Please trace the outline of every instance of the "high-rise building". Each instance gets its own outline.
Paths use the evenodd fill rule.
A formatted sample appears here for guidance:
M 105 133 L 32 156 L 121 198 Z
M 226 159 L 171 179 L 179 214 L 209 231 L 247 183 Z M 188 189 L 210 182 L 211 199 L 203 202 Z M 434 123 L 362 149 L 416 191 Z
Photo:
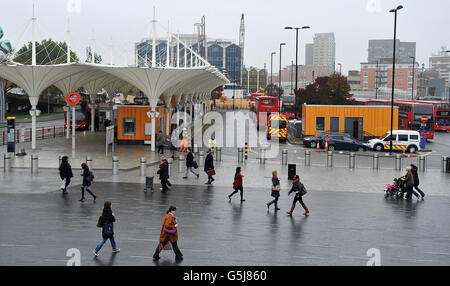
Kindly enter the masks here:
M 440 51 L 436 54 L 433 54 L 429 59 L 429 65 L 430 69 L 435 71 L 439 74 L 439 78 L 445 79 L 447 86 L 449 86 L 450 84 L 450 54 L 446 47 L 442 47 Z
M 310 66 L 314 65 L 313 64 L 314 54 L 314 44 L 306 44 L 305 47 L 305 65 Z
M 393 40 L 389 39 L 387 40 L 369 40 L 368 57 L 368 63 L 374 63 L 379 62 L 384 59 L 390 59 L 392 62 L 393 50 Z M 411 57 L 416 57 L 416 42 L 402 42 L 397 39 L 396 42 L 396 63 L 407 63 L 412 61 Z
M 254 67 L 250 67 L 246 68 L 242 68 L 242 87 L 246 92 L 248 89 L 248 93 L 255 93 L 261 88 L 265 89 L 267 85 L 267 70 L 263 69 L 259 69 Z
M 330 74 L 334 73 L 335 67 L 335 55 L 336 47 L 334 33 L 319 33 L 314 35 L 313 52 L 313 66 L 329 66 Z
M 351 90 L 359 90 L 360 88 L 360 71 L 352 70 L 348 71 L 347 82 L 349 85 Z

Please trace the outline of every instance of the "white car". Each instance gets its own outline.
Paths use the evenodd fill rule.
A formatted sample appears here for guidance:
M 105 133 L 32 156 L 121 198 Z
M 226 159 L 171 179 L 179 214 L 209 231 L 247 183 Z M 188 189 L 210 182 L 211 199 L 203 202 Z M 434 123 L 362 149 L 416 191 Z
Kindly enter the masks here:
M 410 153 L 415 153 L 420 150 L 420 134 L 418 131 L 400 130 L 393 130 L 392 143 L 393 147 L 392 148 L 393 150 L 406 151 Z M 390 150 L 390 141 L 391 139 L 390 132 L 388 132 L 379 139 L 372 139 L 368 141 L 367 145 L 372 149 L 377 151 Z

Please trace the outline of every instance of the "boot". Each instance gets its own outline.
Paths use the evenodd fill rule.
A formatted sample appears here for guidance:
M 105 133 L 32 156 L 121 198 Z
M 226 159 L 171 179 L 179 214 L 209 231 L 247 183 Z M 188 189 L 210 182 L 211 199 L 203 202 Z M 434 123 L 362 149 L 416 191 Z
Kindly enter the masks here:
M 292 215 L 293 212 L 295 208 L 295 207 L 294 203 L 291 207 L 291 210 L 287 212 L 288 215 Z
M 305 204 L 302 205 L 302 206 L 305 210 L 304 216 L 305 214 L 306 216 L 309 214 L 309 210 Z

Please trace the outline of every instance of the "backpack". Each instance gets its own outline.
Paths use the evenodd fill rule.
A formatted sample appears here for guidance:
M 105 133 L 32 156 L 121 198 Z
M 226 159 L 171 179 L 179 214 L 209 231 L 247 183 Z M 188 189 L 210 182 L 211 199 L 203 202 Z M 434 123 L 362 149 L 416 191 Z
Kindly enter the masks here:
M 113 223 L 108 220 L 105 220 L 103 224 L 103 233 L 104 235 L 109 237 L 113 235 Z

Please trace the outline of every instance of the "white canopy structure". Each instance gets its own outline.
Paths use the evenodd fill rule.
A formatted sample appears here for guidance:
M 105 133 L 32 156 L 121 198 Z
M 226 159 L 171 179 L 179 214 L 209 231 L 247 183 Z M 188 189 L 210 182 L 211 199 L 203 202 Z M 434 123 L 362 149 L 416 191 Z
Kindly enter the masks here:
M 179 105 L 181 97 L 185 98 L 185 102 L 193 103 L 191 98 L 197 100 L 203 99 L 202 95 L 208 94 L 216 87 L 230 82 L 218 69 L 210 65 L 206 60 L 168 31 L 164 32 L 168 34 L 167 45 L 167 51 L 173 40 L 177 44 L 176 55 L 177 61 L 170 61 L 171 55 L 167 53 L 165 66 L 157 66 L 156 55 L 156 19 L 152 20 L 152 44 L 151 67 L 140 67 L 118 66 L 97 64 L 93 62 L 96 54 L 92 51 L 91 63 L 70 63 L 70 30 L 68 26 L 67 55 L 67 64 L 53 65 L 36 65 L 36 56 L 35 26 L 37 19 L 34 15 L 34 7 L 33 5 L 32 28 L 32 65 L 25 65 L 14 63 L 0 64 L 0 77 L 7 79 L 25 90 L 28 96 L 32 107 L 30 112 L 32 116 L 32 150 L 36 149 L 36 118 L 37 112 L 36 107 L 41 93 L 51 85 L 55 85 L 65 94 L 75 91 L 81 87 L 85 88 L 90 95 L 92 104 L 98 91 L 103 88 L 110 94 L 121 88 L 136 91 L 142 91 L 148 99 L 152 109 L 156 107 L 160 97 L 164 96 L 165 106 L 169 108 L 173 96 L 175 96 L 175 104 Z M 181 56 L 179 46 L 184 46 L 185 67 L 180 67 L 179 60 Z M 155 124 L 152 124 L 152 151 L 155 151 Z M 186 53 L 190 54 L 190 66 L 187 66 Z M 177 66 L 170 67 L 171 62 Z

